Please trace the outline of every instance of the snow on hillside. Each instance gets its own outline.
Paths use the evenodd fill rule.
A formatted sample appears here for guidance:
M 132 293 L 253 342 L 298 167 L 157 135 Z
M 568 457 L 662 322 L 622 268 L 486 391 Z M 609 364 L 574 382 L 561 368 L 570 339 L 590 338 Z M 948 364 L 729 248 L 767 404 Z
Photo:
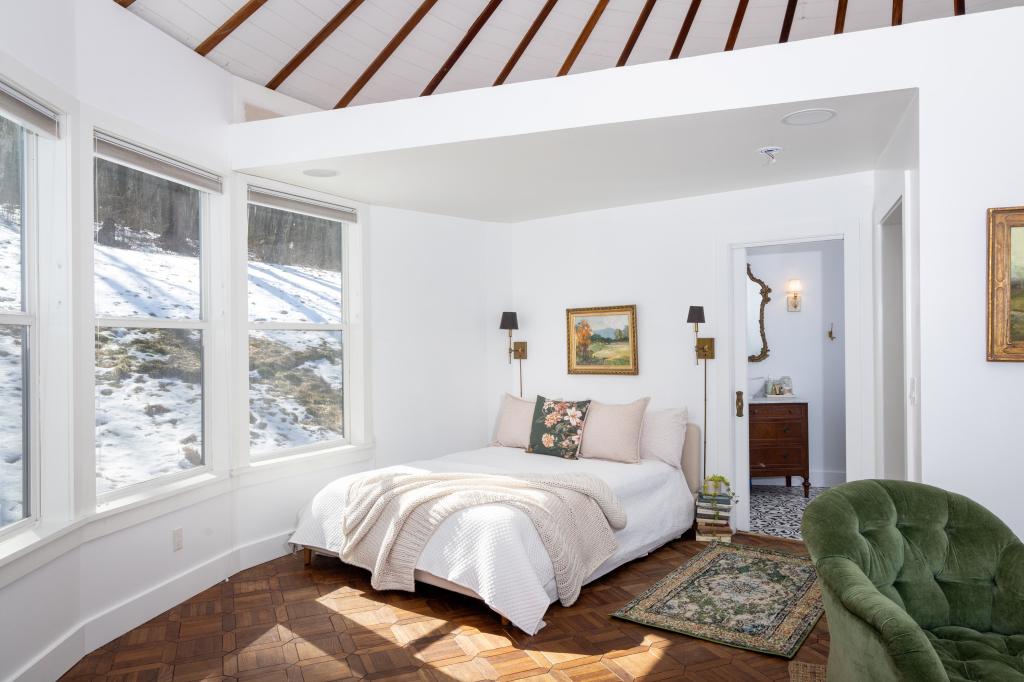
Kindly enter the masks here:
M 97 492 L 101 493 L 195 466 L 202 462 L 201 338 L 197 330 L 99 328 L 96 340 L 96 412 Z M 342 429 L 341 332 L 258 331 L 249 340 L 255 349 L 250 402 L 251 447 L 257 452 L 340 438 Z M 162 251 L 153 235 L 132 230 L 131 249 L 96 244 L 94 252 L 96 312 L 101 317 L 195 319 L 199 313 L 199 258 Z M 249 269 L 249 317 L 287 322 L 334 323 L 340 321 L 341 272 L 252 262 Z M 0 327 L 0 400 L 6 408 L 0 413 L 0 525 L 21 519 L 21 418 L 19 409 L 21 390 L 21 338 L 9 328 Z M 7 308 L 20 297 L 20 273 L 18 233 L 0 217 L 0 307 Z

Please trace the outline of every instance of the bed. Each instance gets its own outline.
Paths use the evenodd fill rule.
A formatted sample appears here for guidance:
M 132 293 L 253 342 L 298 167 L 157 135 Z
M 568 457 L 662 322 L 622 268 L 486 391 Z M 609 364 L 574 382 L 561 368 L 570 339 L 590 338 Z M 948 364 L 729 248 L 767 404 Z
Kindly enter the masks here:
M 427 544 L 416 565 L 415 579 L 482 600 L 494 611 L 528 634 L 536 634 L 544 625 L 543 617 L 550 604 L 557 601 L 554 573 L 548 555 L 532 523 L 522 512 L 503 505 L 482 505 L 457 512 L 442 523 Z M 635 465 L 594 459 L 569 460 L 526 453 L 517 448 L 489 447 L 408 463 L 388 469 L 403 472 L 466 472 L 511 475 L 529 473 L 552 474 L 574 471 L 590 473 L 608 483 L 628 514 L 627 526 L 614 534 L 619 549 L 587 579 L 588 583 L 682 535 L 694 523 L 694 494 L 699 478 L 699 428 L 687 425 L 680 470 L 660 461 L 644 460 Z M 297 528 L 290 541 L 294 547 L 306 550 L 308 560 L 314 553 L 338 558 L 345 496 L 350 477 L 344 477 L 327 484 L 301 512 Z

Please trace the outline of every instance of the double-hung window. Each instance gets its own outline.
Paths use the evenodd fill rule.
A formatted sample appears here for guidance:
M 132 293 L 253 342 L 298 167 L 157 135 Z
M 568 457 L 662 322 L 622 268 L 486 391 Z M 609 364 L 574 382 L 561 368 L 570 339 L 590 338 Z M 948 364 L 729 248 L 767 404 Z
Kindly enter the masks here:
M 248 196 L 249 435 L 251 456 L 255 459 L 315 449 L 347 442 L 345 337 L 347 312 L 344 300 L 346 225 L 355 221 L 355 210 L 263 188 L 249 187 Z
M 204 443 L 206 366 L 204 360 L 209 328 L 204 283 L 208 271 L 203 247 L 208 230 L 210 196 L 221 192 L 221 180 L 216 175 L 97 131 L 94 167 L 95 194 L 94 229 L 96 477 L 97 495 L 202 467 L 206 461 Z
M 37 515 L 38 470 L 33 426 L 35 419 L 32 396 L 36 387 L 33 349 L 38 347 L 35 265 L 35 248 L 38 231 L 37 153 L 40 138 L 56 138 L 58 134 L 58 114 L 12 87 L 0 82 L 0 530 Z

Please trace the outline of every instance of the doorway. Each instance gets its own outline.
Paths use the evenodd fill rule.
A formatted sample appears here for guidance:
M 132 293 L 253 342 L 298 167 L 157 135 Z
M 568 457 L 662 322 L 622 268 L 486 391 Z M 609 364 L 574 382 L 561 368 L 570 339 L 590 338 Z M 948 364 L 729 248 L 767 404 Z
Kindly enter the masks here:
M 749 494 L 751 532 L 799 540 L 804 508 L 817 494 L 846 480 L 846 432 L 844 240 L 825 239 L 745 248 L 746 289 L 747 469 L 749 476 Z
M 901 198 L 888 212 L 879 225 L 878 243 L 879 247 L 877 280 L 878 302 L 877 308 L 878 352 L 880 399 L 877 414 L 880 444 L 878 452 L 877 472 L 880 477 L 893 480 L 908 480 L 908 462 L 907 406 L 905 398 L 908 394 L 906 363 L 906 331 L 905 327 L 906 307 L 903 202 Z

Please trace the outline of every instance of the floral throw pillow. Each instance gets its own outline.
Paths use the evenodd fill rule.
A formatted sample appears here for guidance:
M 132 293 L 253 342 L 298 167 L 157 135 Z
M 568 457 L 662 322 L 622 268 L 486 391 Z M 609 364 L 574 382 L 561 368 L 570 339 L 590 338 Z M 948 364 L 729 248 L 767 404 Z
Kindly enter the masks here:
M 526 452 L 563 457 L 569 459 L 576 459 L 580 446 L 584 424 L 590 401 L 569 401 L 553 400 L 538 396 L 535 405 L 529 446 Z

